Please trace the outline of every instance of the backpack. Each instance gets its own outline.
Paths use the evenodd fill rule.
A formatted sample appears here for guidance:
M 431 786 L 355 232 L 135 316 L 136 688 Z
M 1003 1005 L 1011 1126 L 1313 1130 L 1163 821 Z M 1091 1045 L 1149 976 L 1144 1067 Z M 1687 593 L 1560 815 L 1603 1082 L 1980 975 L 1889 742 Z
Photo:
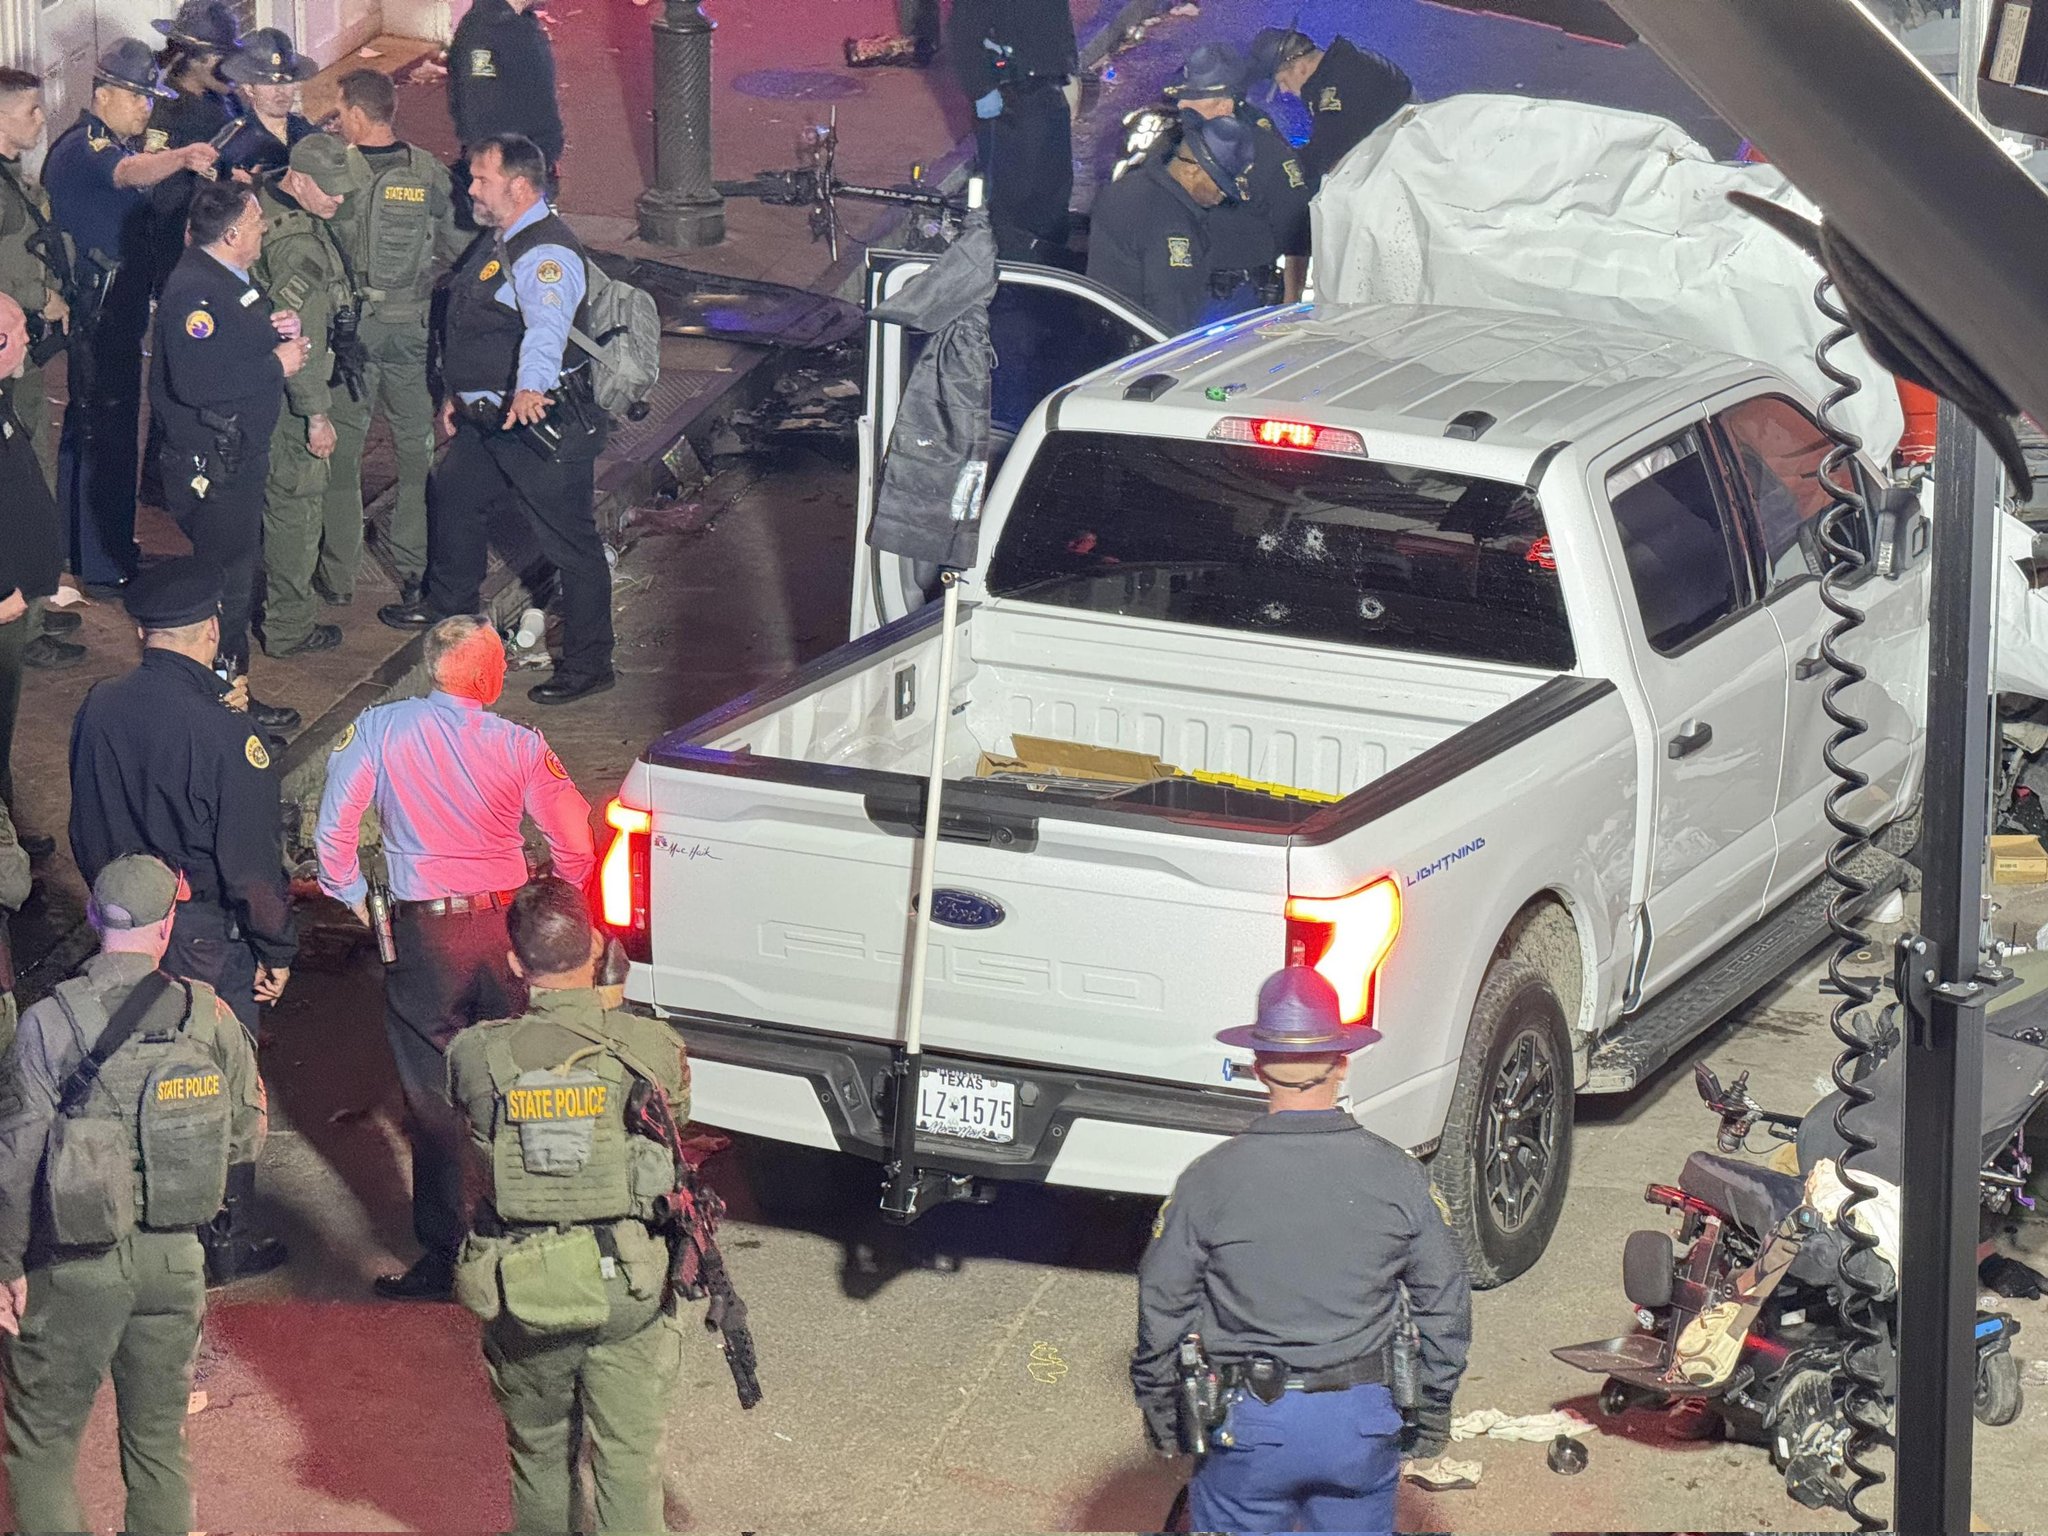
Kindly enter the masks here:
M 585 259 L 588 282 L 584 313 L 590 332 L 572 327 L 570 341 L 591 357 L 590 374 L 595 404 L 610 415 L 638 422 L 649 413 L 648 399 L 659 379 L 662 324 L 654 299 L 646 290 L 609 275 L 593 260 Z

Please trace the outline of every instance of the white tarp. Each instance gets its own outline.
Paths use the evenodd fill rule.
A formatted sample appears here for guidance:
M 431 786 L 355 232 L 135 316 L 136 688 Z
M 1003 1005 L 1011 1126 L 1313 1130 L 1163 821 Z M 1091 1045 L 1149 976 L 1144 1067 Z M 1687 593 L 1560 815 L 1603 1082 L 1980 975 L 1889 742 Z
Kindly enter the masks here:
M 1770 363 L 1819 401 L 1831 388 L 1811 356 L 1829 326 L 1811 302 L 1820 269 L 1781 237 L 1727 203 L 1725 193 L 1740 189 L 1813 215 L 1814 209 L 1771 167 L 1721 163 L 1675 125 L 1658 117 L 1568 102 L 1475 93 L 1407 107 L 1348 154 L 1328 176 L 1313 206 L 1317 297 L 1331 301 L 1439 304 L 1528 312 L 1643 329 Z M 1880 465 L 1888 463 L 1904 427 L 1893 379 L 1852 338 L 1833 357 L 1866 386 L 1838 414 Z
M 2048 700 L 2048 591 L 2033 589 L 2024 565 L 2033 558 L 2035 531 L 2030 525 L 2008 513 L 2000 515 L 1993 634 L 1994 687 L 1999 691 L 2024 694 Z

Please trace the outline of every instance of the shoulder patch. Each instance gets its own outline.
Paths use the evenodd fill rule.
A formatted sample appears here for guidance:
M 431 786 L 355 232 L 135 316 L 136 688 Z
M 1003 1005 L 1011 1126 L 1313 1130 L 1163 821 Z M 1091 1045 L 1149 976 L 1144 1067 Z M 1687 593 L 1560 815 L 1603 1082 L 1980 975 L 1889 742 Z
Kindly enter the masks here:
M 271 759 L 260 738 L 252 733 L 247 737 L 244 748 L 245 757 L 251 766 L 259 770 L 267 770 L 271 765 Z
M 485 48 L 472 48 L 469 55 L 470 77 L 481 79 L 494 79 L 498 77 L 492 50 Z
M 1175 268 L 1192 268 L 1194 264 L 1190 236 L 1169 235 L 1167 239 L 1168 261 L 1169 266 Z
M 544 763 L 549 773 L 560 780 L 568 780 L 570 776 L 555 750 L 549 749 L 544 753 Z
M 1290 189 L 1295 190 L 1304 189 L 1307 185 L 1305 176 L 1296 159 L 1290 156 L 1282 160 L 1282 167 Z
M 1172 1203 L 1172 1197 L 1168 1196 L 1161 1204 L 1151 1228 L 1151 1237 L 1155 1241 L 1162 1237 L 1165 1226 L 1167 1209 Z
M 357 731 L 357 722 L 349 722 L 331 750 L 335 753 L 339 753 L 347 748 L 355 738 Z
M 211 336 L 215 328 L 214 318 L 207 311 L 200 309 L 189 313 L 184 322 L 184 330 L 189 337 L 202 340 Z
M 1336 86 L 1325 86 L 1321 92 L 1312 110 L 1317 113 L 1342 111 L 1342 101 Z
M 487 282 L 497 277 L 502 269 L 498 259 L 494 258 L 485 264 L 478 274 L 478 281 Z
M 545 284 L 552 284 L 560 282 L 563 276 L 563 269 L 559 263 L 552 259 L 545 259 L 538 265 L 535 275 L 538 281 Z
M 150 128 L 145 133 L 142 146 L 145 153 L 159 152 L 168 147 L 168 133 L 163 129 Z

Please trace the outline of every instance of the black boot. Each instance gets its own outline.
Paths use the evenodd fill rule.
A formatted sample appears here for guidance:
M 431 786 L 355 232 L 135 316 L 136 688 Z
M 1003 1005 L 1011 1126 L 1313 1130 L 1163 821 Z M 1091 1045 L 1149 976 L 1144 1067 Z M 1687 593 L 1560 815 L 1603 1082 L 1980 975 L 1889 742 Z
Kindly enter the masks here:
M 270 1273 L 288 1260 L 287 1246 L 277 1237 L 256 1235 L 249 1229 L 255 1184 L 255 1164 L 241 1163 L 229 1168 L 223 1209 L 212 1221 L 198 1230 L 205 1257 L 207 1285 L 211 1287 Z
M 422 1256 L 404 1274 L 376 1277 L 373 1283 L 374 1292 L 383 1299 L 405 1301 L 447 1301 L 452 1299 L 453 1260 L 449 1255 L 430 1251 Z

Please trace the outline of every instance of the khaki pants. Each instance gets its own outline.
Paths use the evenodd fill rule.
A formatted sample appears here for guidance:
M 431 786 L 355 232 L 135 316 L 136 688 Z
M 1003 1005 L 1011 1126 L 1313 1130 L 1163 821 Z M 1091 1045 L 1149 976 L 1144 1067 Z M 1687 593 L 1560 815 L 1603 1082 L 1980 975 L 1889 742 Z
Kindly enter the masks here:
M 4 1341 L 6 1467 L 16 1516 L 12 1528 L 24 1532 L 69 1532 L 89 1529 L 74 1485 L 80 1444 L 100 1384 L 111 1373 L 117 1397 L 121 1467 L 127 1494 L 124 1529 L 138 1533 L 185 1533 L 195 1525 L 185 1431 L 194 1360 L 205 1306 L 203 1256 L 195 1234 L 137 1232 L 104 1253 L 58 1260 L 28 1272 L 28 1305 L 19 1337 Z
M 426 486 L 434 450 L 434 406 L 428 383 L 428 312 L 423 303 L 416 310 L 394 309 L 363 316 L 358 334 L 369 356 L 362 401 L 351 401 L 345 388 L 337 388 L 331 415 L 338 435 L 323 507 L 323 548 L 317 572 L 320 585 L 337 598 L 352 595 L 361 553 L 365 513 L 361 485 L 361 457 L 373 412 L 382 411 L 393 435 L 397 474 L 396 498 L 383 542 L 402 581 L 419 581 L 425 572 L 427 552 Z
M 263 643 L 267 654 L 278 655 L 304 640 L 315 622 L 318 609 L 312 580 L 321 555 L 323 502 L 329 483 L 330 461 L 314 457 L 307 443 L 307 420 L 287 410 L 281 415 L 272 437 L 262 516 L 264 585 Z
M 664 1427 L 681 1371 L 681 1338 L 678 1324 L 658 1311 L 658 1300 L 630 1297 L 623 1277 L 609 1281 L 613 1318 L 603 1329 L 577 1334 L 535 1338 L 506 1316 L 484 1328 L 484 1353 L 492 1387 L 506 1421 L 516 1530 L 524 1531 L 664 1531 L 662 1461 Z M 594 1520 L 577 1519 L 573 1476 L 578 1447 L 572 1443 L 572 1425 L 579 1412 L 593 1467 Z
M 48 400 L 43 369 L 29 367 L 15 384 L 13 394 L 14 411 L 30 437 L 38 463 L 53 494 L 56 490 L 57 441 L 49 426 Z

